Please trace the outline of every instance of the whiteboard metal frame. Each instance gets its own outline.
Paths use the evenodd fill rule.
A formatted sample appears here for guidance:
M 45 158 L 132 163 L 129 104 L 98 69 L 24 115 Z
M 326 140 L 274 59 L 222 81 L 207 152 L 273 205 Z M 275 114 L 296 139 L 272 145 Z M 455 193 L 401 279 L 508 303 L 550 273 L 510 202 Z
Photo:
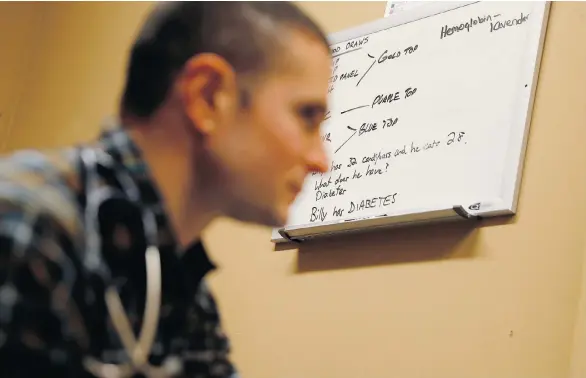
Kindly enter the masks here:
M 506 158 L 504 171 L 500 198 L 481 200 L 472 204 L 458 204 L 448 207 L 413 209 L 395 213 L 348 220 L 323 222 L 318 224 L 306 224 L 273 229 L 271 241 L 276 243 L 291 242 L 299 242 L 310 239 L 344 233 L 354 233 L 370 231 L 375 229 L 459 220 L 477 220 L 488 217 L 512 215 L 516 214 L 533 107 L 540 67 L 543 48 L 549 17 L 550 1 L 538 1 L 543 8 L 542 24 L 539 35 L 532 35 L 528 43 L 532 48 L 526 50 L 525 67 L 523 71 L 529 74 L 522 82 L 526 83 L 528 89 L 525 94 L 517 99 L 513 108 L 517 109 L 512 120 L 514 125 L 520 125 L 524 123 L 524 127 L 511 127 Z M 421 9 L 414 9 L 408 12 L 401 13 L 329 35 L 328 40 L 332 45 L 430 17 L 477 3 L 477 2 L 439 2 Z

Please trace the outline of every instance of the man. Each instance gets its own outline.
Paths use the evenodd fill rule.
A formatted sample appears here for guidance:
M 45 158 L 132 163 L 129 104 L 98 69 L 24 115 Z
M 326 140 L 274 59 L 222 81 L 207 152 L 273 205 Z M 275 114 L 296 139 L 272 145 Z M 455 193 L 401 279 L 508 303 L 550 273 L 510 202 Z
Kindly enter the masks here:
M 271 226 L 284 224 L 289 208 L 309 172 L 325 172 L 328 164 L 318 132 L 325 113 L 330 64 L 329 46 L 321 30 L 291 2 L 183 2 L 159 4 L 148 18 L 132 48 L 119 118 L 95 143 L 53 152 L 21 151 L 0 161 L 0 377 L 237 377 L 228 359 L 229 344 L 222 332 L 215 303 L 205 285 L 204 277 L 213 267 L 199 241 L 203 228 L 220 215 Z

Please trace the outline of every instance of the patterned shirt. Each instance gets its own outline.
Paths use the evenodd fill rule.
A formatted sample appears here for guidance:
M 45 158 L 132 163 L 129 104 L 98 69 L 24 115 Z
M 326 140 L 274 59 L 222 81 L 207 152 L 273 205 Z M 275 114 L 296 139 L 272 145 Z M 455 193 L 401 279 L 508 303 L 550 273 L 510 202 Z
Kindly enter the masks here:
M 195 377 L 237 377 L 236 372 L 228 359 L 229 343 L 222 331 L 216 304 L 205 283 L 204 276 L 214 268 L 201 243 L 196 243 L 184 251 L 180 250 L 164 209 L 163 203 L 137 147 L 121 127 L 115 127 L 104 131 L 96 143 L 48 152 L 21 151 L 0 159 L 0 374 L 3 378 L 20 377 L 93 377 L 83 361 L 89 357 L 106 364 L 123 364 L 131 361 L 112 323 L 104 297 L 107 287 L 115 287 L 135 335 L 140 334 L 147 293 L 145 253 L 148 242 L 142 212 L 147 211 L 154 216 L 153 226 L 161 263 L 162 288 L 159 317 L 156 334 L 148 359 L 149 364 L 161 367 L 159 375 L 132 371 L 128 376 Z M 108 164 L 97 164 L 94 172 L 88 172 L 79 155 L 88 151 L 105 157 Z M 91 173 L 95 184 L 87 184 Z M 91 240 L 93 231 L 99 238 Z

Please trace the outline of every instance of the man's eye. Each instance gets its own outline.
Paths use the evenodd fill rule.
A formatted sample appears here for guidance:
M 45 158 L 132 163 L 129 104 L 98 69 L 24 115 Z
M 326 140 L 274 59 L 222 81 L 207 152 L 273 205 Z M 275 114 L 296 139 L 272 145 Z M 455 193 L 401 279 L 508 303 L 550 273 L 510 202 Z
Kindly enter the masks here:
M 308 108 L 302 108 L 300 112 L 301 115 L 305 120 L 312 121 L 316 119 L 317 113 L 314 109 Z
M 323 116 L 324 112 L 316 107 L 302 107 L 299 112 L 300 116 L 305 124 L 309 129 L 317 129 L 320 125 L 323 120 Z

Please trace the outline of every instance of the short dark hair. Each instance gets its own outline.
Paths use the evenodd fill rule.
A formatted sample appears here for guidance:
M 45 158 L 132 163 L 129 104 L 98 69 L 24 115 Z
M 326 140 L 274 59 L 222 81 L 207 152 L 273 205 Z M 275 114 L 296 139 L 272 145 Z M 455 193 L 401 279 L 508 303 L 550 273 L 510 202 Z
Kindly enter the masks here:
M 190 2 L 166 2 L 158 4 L 148 17 L 138 35 L 131 49 L 121 107 L 123 113 L 142 118 L 149 118 L 165 100 L 177 74 L 191 57 L 206 52 L 219 54 L 230 63 L 238 74 L 255 74 L 267 69 L 277 55 L 283 52 L 275 49 L 279 36 L 282 32 L 281 25 L 301 29 L 317 37 L 329 51 L 327 38 L 319 26 L 294 4 L 288 1 L 264 2 L 237 2 L 194 1 Z

